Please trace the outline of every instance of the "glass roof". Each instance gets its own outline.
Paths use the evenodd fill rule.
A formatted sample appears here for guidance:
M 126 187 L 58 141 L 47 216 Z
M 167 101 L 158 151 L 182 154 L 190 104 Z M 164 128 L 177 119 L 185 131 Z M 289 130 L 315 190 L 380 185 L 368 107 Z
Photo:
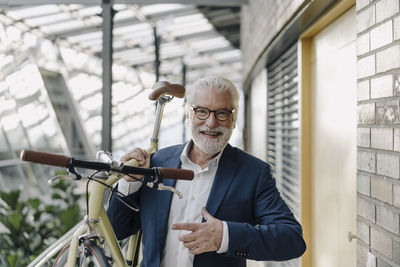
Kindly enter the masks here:
M 116 13 L 114 17 L 114 61 L 129 66 L 151 67 L 154 60 L 154 39 L 153 28 L 156 27 L 161 39 L 161 58 L 162 62 L 189 55 L 191 60 L 186 60 L 186 64 L 197 66 L 198 62 L 202 62 L 216 73 L 223 71 L 223 75 L 227 76 L 241 69 L 231 69 L 231 73 L 227 73 L 225 68 L 219 68 L 227 62 L 241 62 L 240 50 L 234 48 L 225 37 L 220 35 L 203 15 L 195 6 L 178 4 L 159 4 L 143 6 L 119 4 L 114 6 Z M 38 5 L 40 6 L 0 7 L 0 13 L 4 14 L 3 24 L 7 26 L 15 25 L 15 21 L 21 22 L 25 26 L 11 27 L 8 31 L 11 38 L 18 39 L 21 34 L 15 31 L 29 32 L 34 29 L 35 33 L 53 41 L 63 41 L 63 44 L 74 49 L 99 56 L 102 51 L 102 35 L 101 28 L 102 20 L 100 15 L 102 11 L 100 6 L 74 5 Z M 214 55 L 214 49 L 225 47 L 224 55 Z
M 0 188 L 27 187 L 29 192 L 46 191 L 45 178 L 54 173 L 52 169 L 40 164 L 22 164 L 17 156 L 22 148 L 93 158 L 93 151 L 101 148 L 102 110 L 102 54 L 103 44 L 101 6 L 97 5 L 0 5 Z M 175 83 L 182 83 L 184 76 L 187 88 L 200 77 L 211 74 L 218 74 L 231 79 L 240 90 L 242 66 L 240 50 L 230 43 L 230 36 L 220 34 L 207 18 L 196 6 L 177 4 L 157 4 L 144 6 L 117 4 L 113 6 L 115 11 L 113 37 L 112 132 L 113 155 L 117 158 L 128 149 L 136 146 L 147 147 L 153 128 L 155 105 L 147 97 L 155 80 L 155 60 L 154 27 L 160 37 L 160 79 Z M 165 107 L 161 129 L 159 147 L 180 143 L 189 137 L 184 121 L 184 100 L 175 99 Z M 238 123 L 231 140 L 233 145 L 241 145 L 242 114 L 239 113 Z
M 186 86 L 190 86 L 193 81 L 207 74 L 217 74 L 230 78 L 240 89 L 241 85 L 241 52 L 230 43 L 225 36 L 220 35 L 202 13 L 194 5 L 172 4 L 159 4 L 142 6 L 134 5 L 118 4 L 114 6 L 115 14 L 114 18 L 113 43 L 114 52 L 112 100 L 113 106 L 113 150 L 121 150 L 135 144 L 132 140 L 147 142 L 152 129 L 152 123 L 154 111 L 154 103 L 147 101 L 147 95 L 156 78 L 154 67 L 155 56 L 154 39 L 154 27 L 160 38 L 160 80 L 182 83 L 183 77 L 182 69 L 186 69 Z M 14 98 L 22 97 L 29 93 L 34 94 L 34 88 L 14 85 L 23 83 L 21 71 L 26 71 L 19 68 L 19 64 L 27 60 L 37 68 L 62 74 L 78 109 L 80 118 L 93 145 L 99 148 L 101 141 L 102 67 L 101 63 L 102 43 L 102 28 L 101 7 L 97 5 L 64 5 L 4 6 L 0 7 L 0 77 L 6 77 L 6 85 L 0 83 L 0 94 L 4 88 L 18 88 Z M 165 110 L 164 128 L 179 126 L 183 132 L 183 100 L 174 100 L 175 104 Z M 1 112 L 15 104 L 1 100 Z M 37 117 L 31 123 L 47 119 L 44 117 Z M 8 121 L 13 122 L 13 118 L 4 118 L 2 123 Z M 22 121 L 23 127 L 29 127 L 28 121 Z M 28 110 L 32 108 L 28 105 L 20 110 Z M 18 77 L 14 78 L 12 73 L 20 73 Z

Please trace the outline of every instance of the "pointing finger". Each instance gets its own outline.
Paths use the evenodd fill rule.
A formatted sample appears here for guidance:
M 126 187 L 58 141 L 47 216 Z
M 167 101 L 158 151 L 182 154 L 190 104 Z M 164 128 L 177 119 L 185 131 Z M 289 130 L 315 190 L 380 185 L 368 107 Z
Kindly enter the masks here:
M 198 223 L 175 223 L 177 224 L 173 224 L 171 228 L 173 230 L 181 230 L 194 231 L 198 229 L 199 225 Z

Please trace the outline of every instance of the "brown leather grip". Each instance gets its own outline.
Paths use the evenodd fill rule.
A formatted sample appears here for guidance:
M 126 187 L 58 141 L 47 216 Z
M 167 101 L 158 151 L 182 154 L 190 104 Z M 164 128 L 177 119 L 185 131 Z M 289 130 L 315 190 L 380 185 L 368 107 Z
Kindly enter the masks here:
M 171 95 L 179 98 L 183 98 L 185 94 L 185 87 L 179 84 L 172 84 L 168 82 L 164 81 L 160 81 L 162 82 L 157 82 L 153 87 L 154 90 L 150 93 L 149 98 L 151 100 L 156 100 L 163 95 Z
M 194 172 L 190 170 L 183 169 L 179 169 L 169 168 L 158 167 L 160 174 L 162 178 L 167 178 L 181 180 L 192 180 L 194 176 Z
M 20 159 L 24 161 L 26 161 L 43 164 L 62 167 L 67 167 L 69 163 L 70 159 L 70 158 L 63 155 L 54 154 L 27 150 L 22 150 L 20 155 Z

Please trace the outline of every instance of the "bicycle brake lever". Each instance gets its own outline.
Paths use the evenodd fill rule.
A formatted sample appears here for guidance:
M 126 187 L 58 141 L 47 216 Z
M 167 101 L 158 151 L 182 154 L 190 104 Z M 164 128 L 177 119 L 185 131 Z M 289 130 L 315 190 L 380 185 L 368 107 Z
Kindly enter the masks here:
M 162 191 L 167 190 L 168 190 L 176 194 L 177 194 L 180 199 L 183 197 L 183 194 L 173 187 L 164 185 L 163 183 L 159 183 L 157 189 L 158 190 Z
M 52 184 L 57 180 L 62 178 L 67 179 L 75 180 L 76 178 L 76 176 L 74 175 L 56 175 L 58 176 L 51 177 L 48 181 L 49 184 Z

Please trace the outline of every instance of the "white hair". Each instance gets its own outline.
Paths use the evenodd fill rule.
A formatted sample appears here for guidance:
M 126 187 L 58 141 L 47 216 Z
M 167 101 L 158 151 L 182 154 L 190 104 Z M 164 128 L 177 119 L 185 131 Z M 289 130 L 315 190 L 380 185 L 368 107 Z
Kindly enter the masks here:
M 236 111 L 237 115 L 239 98 L 239 93 L 237 89 L 233 83 L 229 79 L 216 75 L 211 76 L 207 76 L 196 81 L 190 88 L 186 90 L 186 100 L 189 105 L 194 103 L 195 92 L 202 89 L 207 88 L 215 88 L 219 92 L 229 91 L 231 95 L 232 99 L 232 104 Z

